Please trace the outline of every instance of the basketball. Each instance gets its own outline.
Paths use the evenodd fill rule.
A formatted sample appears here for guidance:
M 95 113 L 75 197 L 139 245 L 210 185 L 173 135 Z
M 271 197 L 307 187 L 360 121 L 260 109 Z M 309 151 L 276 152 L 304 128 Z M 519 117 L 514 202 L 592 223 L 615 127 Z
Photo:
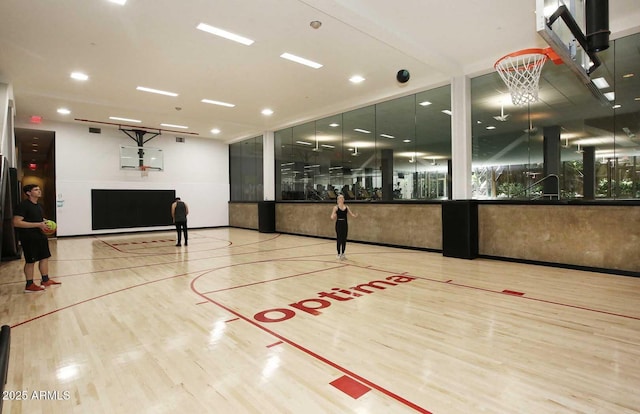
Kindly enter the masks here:
M 48 226 L 48 230 L 43 230 L 43 232 L 47 235 L 51 235 L 55 233 L 57 228 L 57 224 L 54 221 L 50 220 L 45 220 L 45 224 Z

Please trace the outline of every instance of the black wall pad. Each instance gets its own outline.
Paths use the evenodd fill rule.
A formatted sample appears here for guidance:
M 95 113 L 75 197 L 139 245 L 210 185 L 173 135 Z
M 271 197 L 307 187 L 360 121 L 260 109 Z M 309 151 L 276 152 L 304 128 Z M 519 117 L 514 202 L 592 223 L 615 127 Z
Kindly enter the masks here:
M 127 190 L 105 189 L 91 189 L 92 230 L 163 226 L 172 225 L 171 206 L 176 196 L 175 190 Z
M 456 200 L 443 202 L 442 207 L 442 230 L 443 254 L 444 256 L 468 259 L 473 259 L 477 257 L 479 249 L 478 234 L 478 211 L 477 202 L 470 200 Z

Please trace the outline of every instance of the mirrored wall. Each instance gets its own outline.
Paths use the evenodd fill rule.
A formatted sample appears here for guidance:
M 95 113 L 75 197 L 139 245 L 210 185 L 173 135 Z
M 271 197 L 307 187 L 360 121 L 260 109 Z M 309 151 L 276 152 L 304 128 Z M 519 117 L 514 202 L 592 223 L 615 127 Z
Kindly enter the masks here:
M 448 197 L 448 168 L 451 152 L 450 86 L 442 87 L 355 110 L 275 132 L 276 178 L 276 195 L 278 200 L 333 200 L 341 193 L 347 200 L 395 200 L 444 199 Z
M 639 199 L 640 192 L 640 33 L 611 41 L 608 49 L 599 53 L 602 64 L 590 75 L 596 86 L 592 91 L 564 64 L 545 63 L 539 83 L 539 101 L 525 106 L 515 106 L 504 83 L 495 71 L 471 79 L 472 149 L 472 199 L 545 199 Z M 334 200 L 340 193 L 350 200 L 394 201 L 447 199 L 451 193 L 451 87 L 447 85 L 416 94 L 365 107 L 275 132 L 276 200 Z M 244 143 L 231 145 L 231 161 L 232 201 L 261 196 L 261 166 L 245 167 L 249 156 L 261 156 L 256 136 L 246 148 Z M 248 171 L 255 171 L 260 177 L 250 177 Z
M 640 198 L 640 130 L 640 33 L 610 42 L 610 47 L 598 55 L 603 64 L 590 74 L 596 88 L 595 93 L 589 90 L 566 65 L 548 61 L 542 70 L 539 86 L 539 101 L 525 106 L 512 105 L 509 91 L 495 72 L 471 79 L 472 102 L 473 170 L 473 197 L 480 199 L 529 199 L 552 198 L 555 193 L 562 199 L 629 199 Z M 556 154 L 559 158 L 559 167 L 552 171 L 545 169 L 545 160 Z M 543 189 L 550 181 L 559 183 L 558 188 L 549 194 Z M 559 128 L 559 145 L 553 143 L 558 137 L 553 134 L 554 128 Z M 545 141 L 557 148 L 552 151 L 545 149 Z M 592 182 L 592 189 L 585 188 L 585 177 Z

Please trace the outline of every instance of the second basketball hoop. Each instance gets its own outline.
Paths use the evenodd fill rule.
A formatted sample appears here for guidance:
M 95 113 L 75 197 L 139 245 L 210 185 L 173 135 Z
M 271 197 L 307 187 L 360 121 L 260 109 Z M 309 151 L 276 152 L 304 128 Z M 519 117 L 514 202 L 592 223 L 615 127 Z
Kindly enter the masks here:
M 494 67 L 501 77 L 509 89 L 512 99 L 513 104 L 520 106 L 538 101 L 539 81 L 542 68 L 545 62 L 550 59 L 557 64 L 562 63 L 561 59 L 549 48 L 545 49 L 533 48 L 531 49 L 526 49 L 511 53 L 502 57 L 495 63 Z

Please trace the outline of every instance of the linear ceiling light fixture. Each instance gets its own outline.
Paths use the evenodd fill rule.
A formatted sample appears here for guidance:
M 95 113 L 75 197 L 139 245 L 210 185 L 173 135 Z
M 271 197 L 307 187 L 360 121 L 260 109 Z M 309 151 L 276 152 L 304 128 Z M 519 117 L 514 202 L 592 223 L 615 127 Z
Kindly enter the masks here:
M 235 107 L 235 104 L 228 103 L 224 102 L 206 99 L 202 99 L 201 102 L 210 104 L 222 106 L 227 107 Z
M 315 69 L 321 68 L 323 65 L 319 63 L 300 57 L 289 53 L 283 53 L 280 57 L 297 63 L 311 67 Z
M 109 117 L 109 119 L 119 121 L 131 122 L 135 123 L 139 123 L 143 122 L 141 120 L 131 119 L 119 117 L 115 117 L 111 116 L 113 117 Z
M 197 27 L 197 29 L 235 42 L 248 46 L 254 43 L 254 40 L 232 33 L 219 28 L 214 27 L 204 23 L 200 23 Z
M 604 77 L 600 77 L 592 80 L 593 84 L 599 89 L 603 89 L 611 87 Z
M 171 124 L 161 123 L 161 126 L 169 127 L 173 128 L 188 129 L 188 126 L 186 126 Z
M 146 87 L 138 86 L 136 89 L 140 91 L 149 92 L 168 96 L 177 97 L 178 95 L 177 93 L 169 92 Z

